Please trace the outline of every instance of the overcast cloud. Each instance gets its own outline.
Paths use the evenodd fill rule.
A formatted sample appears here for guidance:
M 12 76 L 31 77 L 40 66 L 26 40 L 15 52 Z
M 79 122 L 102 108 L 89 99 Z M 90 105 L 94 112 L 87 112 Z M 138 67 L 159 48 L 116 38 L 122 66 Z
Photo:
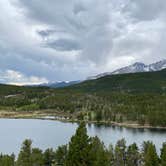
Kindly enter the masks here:
M 0 0 L 0 82 L 5 83 L 22 84 L 33 83 L 33 84 L 51 81 L 74 80 L 84 79 L 89 76 L 104 72 L 109 72 L 121 67 L 140 61 L 148 64 L 166 58 L 166 48 L 165 44 L 166 38 L 166 0 L 76 0 L 4 0 Z

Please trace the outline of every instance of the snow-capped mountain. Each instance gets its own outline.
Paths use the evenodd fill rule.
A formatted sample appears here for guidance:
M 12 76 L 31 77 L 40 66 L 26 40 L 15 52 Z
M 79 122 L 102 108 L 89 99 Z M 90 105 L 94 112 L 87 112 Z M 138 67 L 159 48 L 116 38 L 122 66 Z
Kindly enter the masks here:
M 158 71 L 166 68 L 166 59 L 161 61 L 148 65 L 149 67 L 149 71 Z
M 51 82 L 38 85 L 38 86 L 42 86 L 54 88 L 66 87 L 72 85 L 82 82 L 80 81 L 60 81 L 58 82 Z
M 119 69 L 112 72 L 111 74 L 119 74 L 130 73 L 143 72 L 148 71 L 148 65 L 147 67 L 144 63 L 138 62 L 137 62 L 132 65 L 122 68 Z
M 108 75 L 122 74 L 129 73 L 147 72 L 154 71 L 159 71 L 166 68 L 166 59 L 165 59 L 163 60 L 162 60 L 158 62 L 147 65 L 143 63 L 139 62 L 137 62 L 131 65 L 118 69 L 112 72 L 101 73 L 101 74 L 87 78 L 90 79 L 95 79 Z

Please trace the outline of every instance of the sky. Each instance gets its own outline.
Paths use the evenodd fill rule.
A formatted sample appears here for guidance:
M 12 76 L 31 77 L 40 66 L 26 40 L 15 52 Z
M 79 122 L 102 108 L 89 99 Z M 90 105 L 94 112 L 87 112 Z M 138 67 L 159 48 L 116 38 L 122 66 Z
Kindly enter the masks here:
M 110 72 L 118 68 L 137 62 L 142 62 L 149 64 L 166 58 L 166 48 L 165 44 L 166 38 L 166 0 L 0 0 L 0 83 L 4 83 L 21 85 L 28 84 L 38 84 L 48 82 L 62 81 L 81 80 L 94 75 L 105 72 Z

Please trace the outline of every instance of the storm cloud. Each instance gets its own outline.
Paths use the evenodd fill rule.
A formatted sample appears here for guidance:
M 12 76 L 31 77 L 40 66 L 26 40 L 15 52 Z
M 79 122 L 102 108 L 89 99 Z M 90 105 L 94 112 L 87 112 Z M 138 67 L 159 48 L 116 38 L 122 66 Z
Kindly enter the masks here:
M 31 83 L 40 83 L 50 81 L 75 80 L 82 79 L 94 74 L 105 72 L 109 72 L 123 66 L 139 61 L 146 63 L 151 63 L 166 58 L 165 52 L 166 52 L 165 42 L 166 38 L 165 32 L 166 26 L 166 1 L 162 0 L 125 0 L 72 0 L 68 1 L 64 0 L 47 0 L 43 1 L 39 0 L 1 0 L 0 4 L 0 78 L 1 82 L 6 83 L 24 84 L 28 82 Z M 18 78 L 12 77 L 13 74 L 22 75 Z

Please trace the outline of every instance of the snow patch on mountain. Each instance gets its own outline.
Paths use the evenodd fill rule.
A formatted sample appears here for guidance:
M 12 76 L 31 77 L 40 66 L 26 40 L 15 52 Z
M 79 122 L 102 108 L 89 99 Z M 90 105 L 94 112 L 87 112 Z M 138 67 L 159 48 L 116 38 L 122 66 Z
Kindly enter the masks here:
M 166 59 L 165 59 L 163 60 L 162 60 L 158 62 L 147 65 L 141 62 L 137 62 L 131 65 L 118 69 L 112 72 L 101 73 L 101 74 L 94 76 L 88 78 L 88 80 L 96 79 L 102 77 L 109 75 L 125 74 L 130 73 L 146 72 L 159 71 L 166 68 Z

